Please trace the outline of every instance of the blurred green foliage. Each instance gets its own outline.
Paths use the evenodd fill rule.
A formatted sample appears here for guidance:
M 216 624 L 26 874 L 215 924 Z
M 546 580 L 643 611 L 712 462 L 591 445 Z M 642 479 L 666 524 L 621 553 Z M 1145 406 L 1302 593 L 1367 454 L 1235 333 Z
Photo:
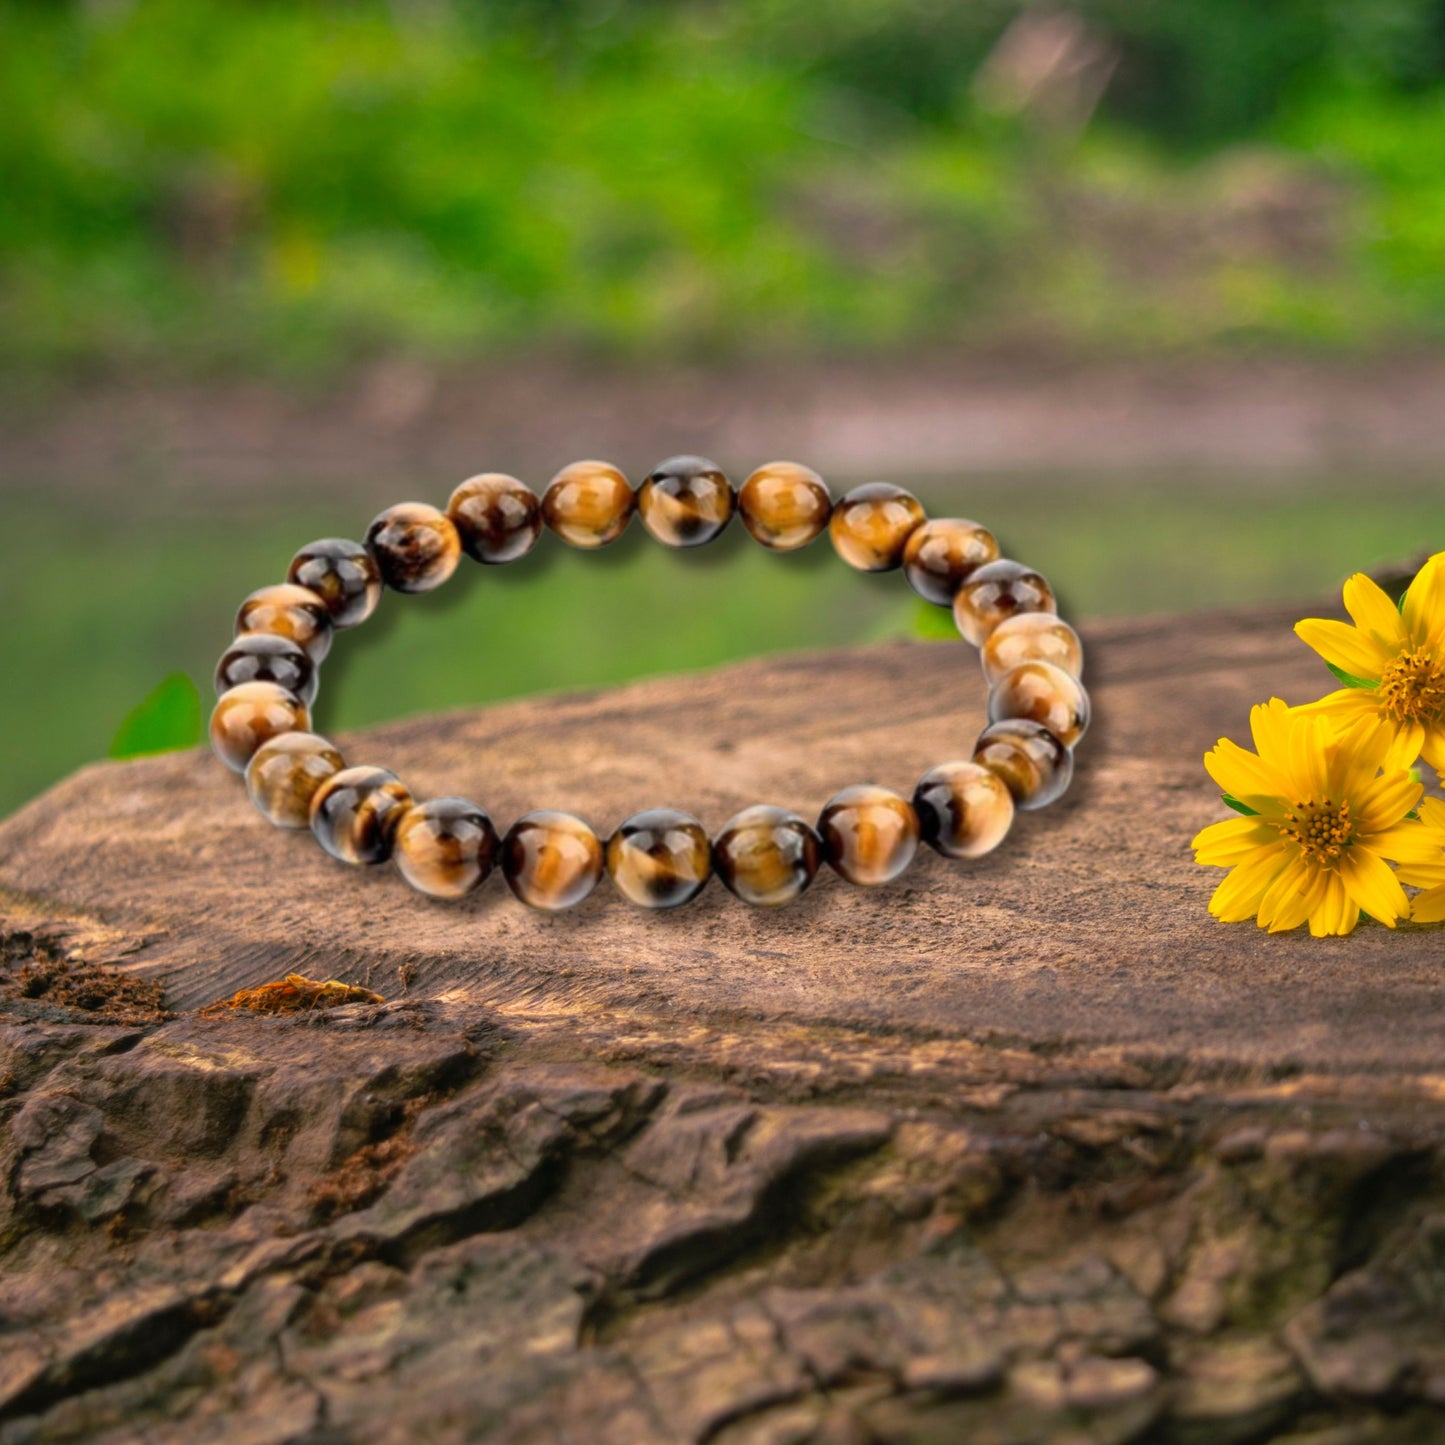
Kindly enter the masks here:
M 192 747 L 198 744 L 202 736 L 202 709 L 198 688 L 185 673 L 173 673 L 164 679 L 124 718 L 110 746 L 109 756 L 114 759 L 124 759 Z

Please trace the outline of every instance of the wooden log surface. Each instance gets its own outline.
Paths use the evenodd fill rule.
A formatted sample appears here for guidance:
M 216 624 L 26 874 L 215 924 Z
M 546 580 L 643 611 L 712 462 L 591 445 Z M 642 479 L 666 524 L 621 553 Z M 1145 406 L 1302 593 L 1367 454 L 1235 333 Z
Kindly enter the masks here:
M 858 891 L 829 876 L 790 909 L 752 911 L 717 886 L 675 914 L 641 913 L 605 889 L 567 916 L 530 914 L 496 880 L 460 906 L 421 900 L 388 868 L 348 871 L 255 815 L 236 780 L 203 752 L 83 769 L 0 827 L 0 1354 L 0 1441 L 497 1439 L 510 1441 L 1433 1440 L 1445 1427 L 1445 933 L 1372 926 L 1332 942 L 1214 924 L 1205 909 L 1216 875 L 1191 864 L 1189 836 L 1221 812 L 1199 758 L 1270 692 L 1303 701 L 1329 681 L 1279 612 L 1116 622 L 1085 630 L 1096 720 L 1065 801 L 1022 820 L 1001 852 L 970 866 L 926 856 L 893 887 Z M 670 802 L 717 826 L 745 803 L 771 800 L 811 815 L 841 785 L 870 779 L 905 791 L 928 765 L 965 754 L 982 722 L 984 688 L 972 657 L 953 644 L 899 644 L 795 657 L 389 725 L 341 741 L 349 759 L 393 766 L 418 794 L 466 793 L 505 823 L 532 806 L 567 807 L 606 830 L 638 808 Z M 199 1014 L 201 1005 L 292 971 L 373 988 L 388 1001 L 273 1017 Z

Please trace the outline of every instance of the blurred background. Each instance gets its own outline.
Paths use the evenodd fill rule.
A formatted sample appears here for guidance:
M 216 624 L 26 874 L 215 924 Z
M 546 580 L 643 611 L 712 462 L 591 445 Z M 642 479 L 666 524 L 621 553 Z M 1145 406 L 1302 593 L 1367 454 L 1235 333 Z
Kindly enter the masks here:
M 777 455 L 812 462 L 838 489 L 879 476 L 913 487 L 932 511 L 975 516 L 1054 578 L 1069 608 L 1086 616 L 1319 598 L 1349 571 L 1445 546 L 1445 0 L 1101 1 L 1054 6 L 910 0 L 410 0 L 286 4 L 263 0 L 0 0 L 0 666 L 0 815 L 109 747 L 127 715 L 169 674 L 188 674 L 204 698 L 236 604 L 315 535 L 357 536 L 387 502 L 444 499 L 466 474 L 506 469 L 538 487 L 574 456 L 603 455 L 638 476 L 671 451 L 704 451 L 740 477 Z M 766 555 L 735 528 L 707 554 L 668 555 L 635 529 L 608 552 L 582 558 L 548 539 L 511 569 L 464 568 L 429 599 L 388 599 L 372 628 L 339 640 L 317 711 L 324 730 L 547 688 L 588 686 L 755 653 L 938 630 L 899 578 L 847 574 L 825 543 L 791 558 Z M 175 685 L 122 749 L 186 737 L 199 711 Z

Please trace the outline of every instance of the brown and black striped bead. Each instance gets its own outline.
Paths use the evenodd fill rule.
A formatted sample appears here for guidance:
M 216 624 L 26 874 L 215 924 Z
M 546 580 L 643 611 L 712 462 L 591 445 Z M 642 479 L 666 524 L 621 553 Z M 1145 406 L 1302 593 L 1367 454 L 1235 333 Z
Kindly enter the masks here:
M 600 461 L 580 461 L 563 468 L 551 481 L 542 498 L 542 513 L 547 525 L 571 546 L 590 550 L 609 544 L 622 535 L 634 511 L 635 495 L 625 476 L 615 467 Z
M 954 617 L 961 634 L 977 647 L 983 647 L 994 629 L 1009 617 L 1024 613 L 1054 613 L 1056 609 L 1054 595 L 1047 581 L 1036 571 L 1010 559 L 998 559 L 977 569 L 964 581 L 953 600 Z
M 499 847 L 498 835 L 489 815 L 474 803 L 459 797 L 440 797 L 411 806 L 399 817 L 393 844 L 393 859 L 400 873 L 414 889 L 433 897 L 455 901 L 478 888 L 493 869 Z
M 1006 719 L 991 724 L 981 733 L 974 750 L 973 759 L 993 772 L 1008 786 L 1018 810 L 1031 811 L 1047 806 L 1067 790 L 1073 774 L 1073 754 L 1054 734 L 1041 724 L 1027 719 Z
M 1001 843 L 1011 827 L 1015 811 L 1013 796 L 1005 782 L 995 773 L 975 762 L 949 762 L 930 769 L 920 780 L 913 795 L 913 806 L 919 820 L 922 839 L 944 856 L 955 859 L 975 859 L 986 855 Z
M 561 811 L 539 810 L 524 815 L 511 826 L 501 844 L 501 867 L 509 888 L 522 902 L 539 909 L 551 911 L 565 909 L 581 903 L 592 892 L 603 872 L 603 848 L 594 831 L 581 819 Z
M 374 765 L 344 768 L 323 782 L 312 798 L 309 827 L 324 850 L 340 862 L 356 865 L 370 865 L 384 862 L 391 853 L 397 824 L 413 802 L 409 791 L 394 773 Z
M 502 473 L 484 473 L 463 482 L 452 492 L 446 512 L 456 528 L 462 547 L 474 560 L 487 565 L 505 564 L 521 558 L 536 544 L 542 528 L 541 504 L 532 490 L 517 478 Z
M 737 493 L 738 509 L 744 526 L 755 539 L 772 550 L 786 552 L 806 547 L 827 528 L 832 508 L 831 494 L 824 480 L 810 468 L 792 462 L 778 461 L 769 463 L 751 473 Z
M 817 828 L 827 862 L 843 877 L 854 884 L 873 885 L 888 883 L 902 874 L 913 859 L 920 834 L 918 819 L 911 804 L 897 793 L 880 786 L 864 784 L 845 788 L 831 798 L 821 812 Z
M 237 638 L 219 660 L 214 677 L 215 690 L 218 696 L 245 682 L 264 681 L 275 683 L 309 706 L 315 701 L 319 680 L 319 671 L 304 650 L 290 638 L 277 633 L 246 633 Z
M 366 546 L 375 560 L 381 576 L 387 586 L 403 594 L 417 594 L 432 591 L 447 581 L 456 569 L 460 558 L 461 546 L 456 527 L 444 513 L 426 503 L 406 502 L 387 508 L 373 520 L 366 533 Z
M 308 709 L 302 701 L 275 683 L 266 681 L 253 681 L 240 684 L 220 696 L 211 715 L 209 729 L 211 744 L 217 756 L 235 772 L 242 773 L 263 743 L 284 733 L 309 731 L 310 721 Z
M 921 598 L 941 606 L 950 606 L 961 585 L 975 570 L 999 558 L 999 545 L 992 533 L 977 523 L 963 519 L 932 519 L 924 522 L 910 533 L 904 546 L 903 565 L 908 583 Z
M 645 478 L 637 494 L 637 507 L 645 528 L 660 542 L 673 547 L 691 547 L 708 543 L 722 533 L 734 515 L 735 499 L 730 480 L 714 462 L 697 456 L 675 456 L 663 462 Z
M 731 892 L 750 905 L 769 907 L 782 905 L 800 896 L 812 882 L 822 861 L 822 843 L 813 827 L 800 815 L 772 805 L 758 805 L 742 810 L 726 823 L 713 842 L 713 864 L 718 877 Z
M 1051 663 L 1078 679 L 1082 677 L 1084 661 L 1082 644 L 1075 630 L 1064 620 L 1049 612 L 1027 612 L 1006 618 L 993 628 L 981 649 L 983 668 L 990 683 L 995 683 L 1013 668 L 1024 662 L 1039 661 Z
M 316 593 L 297 585 L 288 583 L 261 588 L 249 595 L 242 603 L 236 618 L 235 634 L 264 633 L 280 635 L 292 639 L 318 666 L 325 658 L 333 641 L 333 623 L 325 603 Z
M 833 508 L 829 523 L 830 535 L 837 554 L 851 566 L 861 571 L 876 572 L 891 570 L 901 565 L 908 537 L 925 521 L 924 510 L 916 498 L 903 489 L 888 483 L 874 482 L 852 488 Z
M 703 890 L 711 874 L 711 857 L 708 836 L 697 819 L 676 809 L 660 808 L 641 811 L 620 824 L 606 845 L 606 869 L 618 891 L 631 902 L 652 909 L 669 909 L 689 902 Z
M 1026 718 L 1043 725 L 1067 747 L 1073 747 L 1087 730 L 1090 719 L 1090 702 L 1084 687 L 1069 673 L 1049 662 L 1031 661 L 1018 664 L 993 685 L 989 700 L 988 714 L 991 722 L 1012 718 Z
M 376 560 L 363 545 L 347 539 L 325 538 L 308 544 L 296 553 L 288 567 L 288 581 L 314 592 L 324 602 L 335 628 L 342 629 L 357 626 L 371 616 L 379 602 L 383 584 Z
M 259 747 L 246 768 L 245 777 L 248 794 L 259 811 L 277 827 L 303 829 L 309 826 L 312 800 L 321 785 L 345 767 L 343 757 L 335 747 L 323 737 L 307 732 L 286 732 L 270 739 Z

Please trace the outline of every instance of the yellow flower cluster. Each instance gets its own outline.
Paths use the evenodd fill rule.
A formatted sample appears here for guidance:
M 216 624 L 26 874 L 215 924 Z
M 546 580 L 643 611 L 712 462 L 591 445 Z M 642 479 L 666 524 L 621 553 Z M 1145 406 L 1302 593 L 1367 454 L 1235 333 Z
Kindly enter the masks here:
M 1295 630 L 1347 685 L 1312 704 L 1291 708 L 1277 698 L 1251 711 L 1254 753 L 1225 738 L 1205 757 L 1205 766 L 1240 816 L 1207 827 L 1192 840 L 1197 863 L 1231 869 L 1210 902 L 1211 913 L 1229 923 L 1254 917 L 1272 933 L 1308 924 L 1314 936 L 1350 934 L 1363 912 L 1392 928 L 1400 921 L 1445 922 L 1445 800 L 1427 798 L 1415 766 L 1422 758 L 1445 779 L 1445 552 L 1428 559 L 1398 606 L 1369 578 L 1356 574 L 1344 587 L 1344 604 L 1354 624 L 1322 619 L 1302 620 Z M 1425 889 L 1411 900 L 1401 884 Z

